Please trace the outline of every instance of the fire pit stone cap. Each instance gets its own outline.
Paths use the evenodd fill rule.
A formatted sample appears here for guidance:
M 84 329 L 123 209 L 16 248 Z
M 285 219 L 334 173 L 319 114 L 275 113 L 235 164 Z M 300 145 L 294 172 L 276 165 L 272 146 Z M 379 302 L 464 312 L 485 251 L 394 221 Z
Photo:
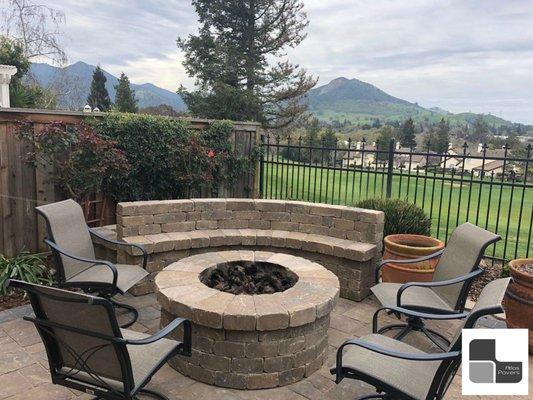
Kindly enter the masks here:
M 245 251 L 239 250 L 199 254 L 181 260 L 170 265 L 157 275 L 155 281 L 158 300 L 163 308 L 174 315 L 190 319 L 196 323 L 210 328 L 243 331 L 270 331 L 305 325 L 328 314 L 334 307 L 339 296 L 339 282 L 336 276 L 319 264 L 303 258 L 285 254 L 260 251 Z M 282 266 L 296 274 L 299 279 L 293 287 L 285 291 L 272 294 L 250 295 L 244 294 L 236 295 L 209 288 L 200 281 L 199 274 L 206 269 L 225 262 L 246 261 L 268 262 Z

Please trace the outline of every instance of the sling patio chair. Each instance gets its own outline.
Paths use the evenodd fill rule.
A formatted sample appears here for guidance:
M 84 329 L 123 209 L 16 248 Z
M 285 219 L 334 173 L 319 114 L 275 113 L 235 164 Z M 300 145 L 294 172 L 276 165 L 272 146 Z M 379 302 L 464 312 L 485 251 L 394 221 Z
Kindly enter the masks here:
M 73 200 L 67 200 L 36 207 L 36 211 L 42 216 L 46 222 L 48 237 L 44 241 L 52 250 L 58 286 L 65 288 L 78 288 L 87 293 L 92 293 L 110 300 L 115 307 L 124 308 L 133 314 L 133 319 L 121 326 L 125 328 L 130 326 L 138 319 L 138 313 L 136 309 L 129 305 L 116 302 L 112 297 L 118 294 L 123 294 L 149 274 L 146 270 L 147 254 L 142 246 L 108 239 L 87 226 L 81 206 Z M 106 260 L 97 260 L 91 236 L 95 236 L 117 246 L 127 246 L 136 248 L 143 253 L 143 263 L 142 267 L 135 265 L 115 264 Z
M 373 293 L 381 304 L 386 307 L 395 306 L 405 309 L 419 311 L 429 314 L 454 314 L 458 318 L 464 318 L 463 312 L 469 291 L 474 279 L 485 271 L 479 265 L 487 247 L 501 239 L 501 237 L 467 222 L 457 227 L 452 233 L 445 249 L 424 257 L 408 260 L 383 260 L 376 270 L 376 285 L 371 288 Z M 384 282 L 379 282 L 381 268 L 392 262 L 396 264 L 409 263 L 415 263 L 435 258 L 440 256 L 432 281 L 428 282 L 411 282 L 403 284 Z M 378 333 L 383 333 L 392 330 L 401 330 L 394 338 L 400 340 L 412 331 L 418 331 L 424 334 L 436 345 L 443 350 L 450 344 L 449 340 L 441 334 L 425 326 L 423 318 L 407 314 L 405 323 L 388 325 L 380 329 Z M 402 314 L 397 311 L 390 311 L 400 319 Z
M 168 400 L 165 396 L 145 388 L 153 376 L 170 358 L 178 355 L 191 356 L 191 326 L 188 320 L 180 318 L 174 320 L 153 336 L 119 328 L 113 305 L 108 299 L 19 281 L 11 280 L 9 286 L 25 290 L 29 297 L 35 317 L 23 317 L 34 324 L 44 344 L 48 359 L 52 383 L 83 391 L 96 399 L 123 400 L 131 400 L 142 394 L 159 399 Z M 181 342 L 165 338 L 179 327 L 183 329 Z
M 345 342 L 338 348 L 336 356 L 336 365 L 330 372 L 335 375 L 337 385 L 345 378 L 359 380 L 367 383 L 376 388 L 377 393 L 359 398 L 359 400 L 375 398 L 419 400 L 442 399 L 461 363 L 461 339 L 462 329 L 473 329 L 479 317 L 504 312 L 501 303 L 504 297 L 510 278 L 502 278 L 491 282 L 484 288 L 477 302 L 458 328 L 450 345 L 443 353 L 427 353 L 410 345 L 387 336 L 375 333 Z M 443 320 L 456 318 L 451 315 L 436 315 L 415 311 L 391 307 L 394 310 L 399 310 L 404 314 L 424 318 L 428 317 Z

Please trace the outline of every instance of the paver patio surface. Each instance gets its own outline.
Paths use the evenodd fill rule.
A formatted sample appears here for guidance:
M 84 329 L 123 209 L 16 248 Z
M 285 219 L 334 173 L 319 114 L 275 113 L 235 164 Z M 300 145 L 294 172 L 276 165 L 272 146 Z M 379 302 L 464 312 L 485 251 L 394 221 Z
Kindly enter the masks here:
M 335 384 L 329 369 L 334 363 L 335 349 L 348 338 L 354 338 L 370 333 L 372 316 L 378 305 L 375 299 L 369 298 L 359 303 L 340 299 L 331 316 L 331 325 L 329 331 L 329 358 L 327 363 L 317 372 L 307 379 L 285 387 L 267 390 L 241 391 L 210 386 L 185 377 L 166 365 L 155 375 L 148 387 L 158 391 L 174 400 L 306 400 L 351 400 L 363 395 L 373 393 L 373 387 L 346 378 L 339 386 Z M 43 400 L 92 399 L 90 395 L 51 384 L 46 356 L 43 345 L 33 325 L 22 320 L 22 316 L 31 314 L 30 306 L 23 306 L 10 310 L 0 312 L 0 400 Z M 129 295 L 120 300 L 139 308 L 139 321 L 129 329 L 151 333 L 155 332 L 159 329 L 160 319 L 160 309 L 154 295 L 135 297 Z M 428 351 L 435 351 L 424 337 L 416 333 L 409 335 L 406 341 Z M 447 393 L 446 399 L 461 399 L 460 371 Z M 429 323 L 429 325 L 449 335 L 455 326 L 445 322 Z M 479 322 L 482 327 L 505 327 L 504 323 L 493 318 L 486 318 Z M 470 396 L 471 399 L 490 399 L 490 396 Z M 530 372 L 533 366 L 533 357 L 529 357 Z M 390 317 L 385 316 L 381 322 L 386 322 Z M 533 384 L 530 373 L 530 389 Z

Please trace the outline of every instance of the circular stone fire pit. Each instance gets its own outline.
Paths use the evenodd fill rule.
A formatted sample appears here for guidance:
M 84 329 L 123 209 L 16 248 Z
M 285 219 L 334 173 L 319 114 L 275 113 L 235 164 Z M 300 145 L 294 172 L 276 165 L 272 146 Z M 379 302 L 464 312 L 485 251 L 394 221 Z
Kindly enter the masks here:
M 192 357 L 176 357 L 170 361 L 170 365 L 184 375 L 209 384 L 240 389 L 262 389 L 290 384 L 310 375 L 321 367 L 327 356 L 327 331 L 329 327 L 329 315 L 334 307 L 339 294 L 339 283 L 336 276 L 318 264 L 302 258 L 284 254 L 256 251 L 227 251 L 201 254 L 186 258 L 168 266 L 156 278 L 157 296 L 162 308 L 162 326 L 176 317 L 188 318 L 193 324 Z

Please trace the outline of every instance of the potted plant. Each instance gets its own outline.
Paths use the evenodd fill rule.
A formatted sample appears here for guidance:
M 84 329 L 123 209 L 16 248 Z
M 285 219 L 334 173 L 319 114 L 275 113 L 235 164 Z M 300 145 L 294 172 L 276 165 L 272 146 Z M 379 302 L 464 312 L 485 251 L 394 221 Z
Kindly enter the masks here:
M 385 215 L 384 236 L 384 248 L 383 259 L 390 259 L 401 260 L 417 258 L 432 254 L 444 248 L 444 242 L 429 236 L 431 226 L 431 222 L 422 209 L 414 204 L 398 199 L 370 199 L 357 203 L 358 207 L 383 211 Z M 390 263 L 383 267 L 381 276 L 384 282 L 390 282 L 401 283 L 417 281 L 431 281 L 439 258 L 422 262 L 409 264 L 400 264 Z
M 533 355 L 533 258 L 527 259 L 517 259 L 510 261 L 508 265 L 509 269 L 509 273 L 513 280 L 509 285 L 506 293 L 505 302 L 506 321 L 509 328 L 518 328 L 529 329 L 529 353 Z

